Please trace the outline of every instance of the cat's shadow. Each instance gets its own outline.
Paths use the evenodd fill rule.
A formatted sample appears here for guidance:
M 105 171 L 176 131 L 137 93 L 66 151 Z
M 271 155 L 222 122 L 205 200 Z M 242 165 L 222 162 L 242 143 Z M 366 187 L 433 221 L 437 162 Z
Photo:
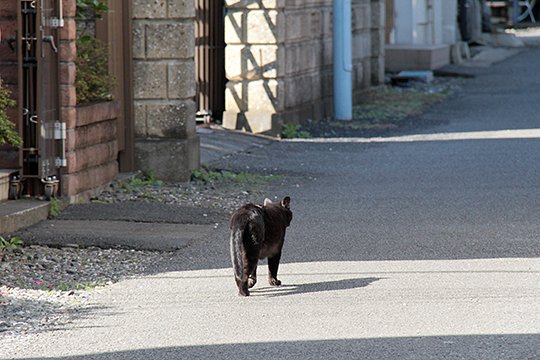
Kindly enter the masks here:
M 255 296 L 259 296 L 272 297 L 294 295 L 298 294 L 315 293 L 331 291 L 356 289 L 366 287 L 373 283 L 382 279 L 383 278 L 357 278 L 353 279 L 346 279 L 299 284 L 285 284 L 275 287 L 266 286 L 257 288 L 258 284 L 249 292 Z

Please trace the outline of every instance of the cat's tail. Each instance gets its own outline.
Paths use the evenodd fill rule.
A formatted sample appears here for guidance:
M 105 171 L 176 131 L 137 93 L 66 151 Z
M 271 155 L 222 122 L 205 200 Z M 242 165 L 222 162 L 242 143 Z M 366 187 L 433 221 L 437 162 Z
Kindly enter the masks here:
M 247 266 L 247 261 L 246 254 L 243 243 L 243 239 L 244 229 L 241 227 L 237 227 L 231 230 L 230 244 L 231 258 L 233 267 L 234 275 L 238 283 L 243 281 L 244 267 Z

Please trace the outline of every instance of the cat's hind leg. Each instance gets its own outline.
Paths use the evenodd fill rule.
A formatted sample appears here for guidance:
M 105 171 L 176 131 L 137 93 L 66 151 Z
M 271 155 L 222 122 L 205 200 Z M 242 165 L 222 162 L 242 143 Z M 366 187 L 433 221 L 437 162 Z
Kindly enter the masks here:
M 257 277 L 256 273 L 257 269 L 257 265 L 256 263 L 252 270 L 249 276 L 248 283 L 248 287 L 251 288 L 255 285 L 257 281 Z
M 281 285 L 281 281 L 277 279 L 277 275 L 281 254 L 282 253 L 278 253 L 277 255 L 268 258 L 268 266 L 269 270 L 268 279 L 270 285 L 273 286 L 279 286 Z
M 243 270 L 242 279 L 246 279 L 242 283 L 242 288 L 240 291 L 240 295 L 245 296 L 249 296 L 249 292 L 248 289 L 253 287 L 256 282 L 256 272 L 258 261 L 258 250 L 254 249 L 250 249 L 247 253 L 246 260 L 246 265 Z

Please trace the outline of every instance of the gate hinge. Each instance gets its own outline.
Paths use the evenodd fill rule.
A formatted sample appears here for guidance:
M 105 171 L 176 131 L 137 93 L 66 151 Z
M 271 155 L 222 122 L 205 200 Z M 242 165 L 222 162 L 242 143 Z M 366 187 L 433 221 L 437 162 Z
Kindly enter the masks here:
M 64 27 L 64 19 L 62 18 L 52 18 L 48 19 L 48 26 L 52 28 L 59 28 Z
M 54 139 L 57 140 L 65 140 L 66 138 L 66 123 L 59 122 L 55 122 L 54 125 Z

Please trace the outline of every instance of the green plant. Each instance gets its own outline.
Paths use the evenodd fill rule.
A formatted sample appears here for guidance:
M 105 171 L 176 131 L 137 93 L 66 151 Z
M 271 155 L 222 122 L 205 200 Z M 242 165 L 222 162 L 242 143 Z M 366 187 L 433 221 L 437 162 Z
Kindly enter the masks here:
M 132 177 L 128 183 L 129 186 L 134 187 L 142 187 L 151 185 L 154 186 L 160 186 L 164 183 L 162 181 L 157 179 L 155 176 L 154 172 L 150 171 L 149 173 L 145 174 L 143 174 Z
M 132 177 L 128 180 L 119 182 L 119 186 L 123 192 L 140 194 L 141 197 L 148 199 L 155 199 L 155 195 L 146 187 L 153 187 L 151 188 L 160 187 L 163 185 L 163 181 L 156 179 L 154 172 L 150 172 L 146 174 L 138 174 Z
M 22 239 L 18 236 L 11 237 L 9 240 L 4 238 L 5 237 L 0 236 L 0 251 L 12 251 L 18 249 L 22 247 L 23 243 Z
M 76 15 L 77 31 L 78 37 L 90 35 L 91 36 L 95 36 L 95 23 L 96 19 L 101 19 L 104 13 L 106 13 L 109 9 L 107 5 L 105 0 L 76 0 Z
M 223 177 L 222 172 L 213 170 L 203 167 L 201 167 L 201 168 L 193 170 L 191 176 L 191 180 L 193 181 L 207 183 L 215 182 L 221 180 Z
M 77 100 L 78 104 L 112 100 L 112 93 L 115 83 L 114 77 L 110 76 L 108 69 L 108 51 L 106 45 L 94 37 L 89 35 L 85 35 L 77 38 L 77 57 L 76 62 L 77 68 L 76 85 Z
M 261 184 L 281 177 L 278 175 L 262 175 L 245 172 L 235 172 L 227 170 L 206 168 L 205 166 L 192 171 L 191 180 L 195 182 L 199 182 L 207 184 L 220 182 L 221 183 L 225 183 L 243 185 L 248 185 Z
M 109 10 L 108 6 L 106 4 L 103 0 L 76 0 L 76 10 L 77 20 L 89 21 L 93 21 L 97 18 L 101 18 L 103 14 Z
M 448 95 L 444 93 L 427 93 L 413 89 L 409 90 L 387 86 L 381 86 L 366 91 L 361 102 L 353 107 L 353 118 L 357 121 L 363 121 L 369 123 L 380 123 L 387 122 L 391 120 L 400 120 L 412 115 L 419 114 L 428 107 L 444 99 Z
M 285 124 L 284 123 L 281 133 L 281 137 L 284 138 L 309 138 L 312 136 L 309 132 L 302 130 L 302 126 L 298 124 L 289 123 Z
M 15 125 L 8 117 L 6 111 L 7 109 L 16 105 L 15 101 L 11 99 L 9 90 L 3 86 L 1 79 L 0 80 L 0 145 L 6 144 L 10 144 L 15 146 L 19 146 L 23 143 L 15 127 Z
M 49 204 L 49 217 L 53 218 L 58 216 L 60 213 L 61 209 L 60 202 L 57 198 L 53 197 L 52 197 Z
M 56 285 L 51 287 L 52 290 L 61 291 L 66 291 L 81 290 L 90 291 L 95 289 L 101 285 L 100 283 L 91 281 L 93 282 L 85 282 L 81 283 L 75 282 L 60 282 Z
M 95 20 L 101 18 L 109 9 L 104 0 L 77 0 L 76 5 L 77 37 L 77 57 L 76 62 L 77 68 L 76 83 L 77 103 L 81 104 L 102 101 L 107 101 L 112 100 L 112 93 L 116 80 L 110 76 L 108 68 L 108 49 L 106 45 L 95 37 Z

